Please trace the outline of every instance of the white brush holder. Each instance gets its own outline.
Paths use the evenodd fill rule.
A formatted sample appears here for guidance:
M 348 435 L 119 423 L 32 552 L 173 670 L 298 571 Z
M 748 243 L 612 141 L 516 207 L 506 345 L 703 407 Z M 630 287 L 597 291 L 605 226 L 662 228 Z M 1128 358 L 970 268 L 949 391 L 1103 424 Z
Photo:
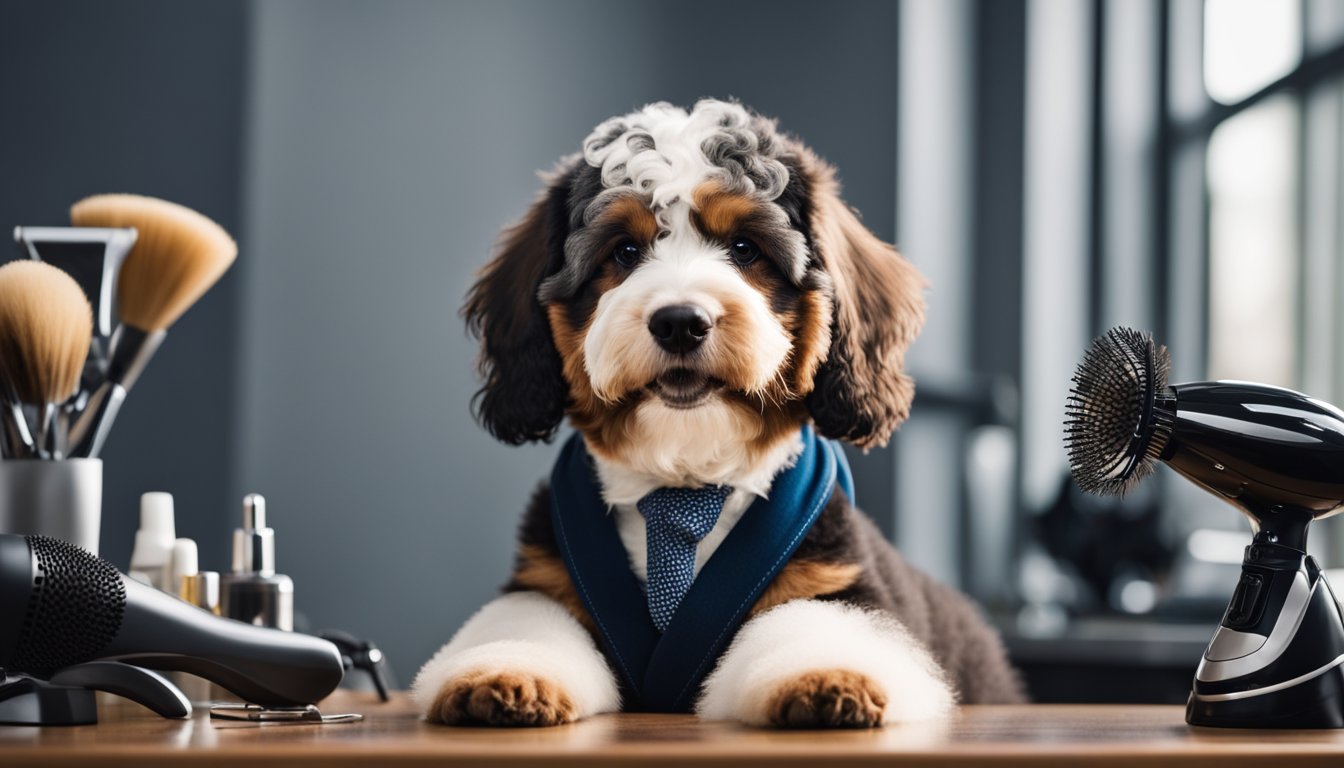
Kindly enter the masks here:
M 103 469 L 101 459 L 35 460 L 19 459 L 0 461 L 0 533 L 49 536 L 72 543 L 96 555 L 99 550 Z

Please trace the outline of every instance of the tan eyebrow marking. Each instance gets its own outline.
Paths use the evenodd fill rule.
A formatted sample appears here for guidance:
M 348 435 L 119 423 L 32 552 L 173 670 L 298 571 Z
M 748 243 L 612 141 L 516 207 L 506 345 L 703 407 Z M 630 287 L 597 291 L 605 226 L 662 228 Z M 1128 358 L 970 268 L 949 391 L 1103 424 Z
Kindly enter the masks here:
M 651 243 L 657 235 L 658 224 L 653 212 L 648 209 L 642 199 L 636 196 L 631 195 L 621 197 L 611 202 L 599 216 L 597 224 L 621 221 L 625 224 L 628 234 L 642 244 Z
M 745 195 L 728 192 L 715 182 L 708 182 L 699 186 L 693 194 L 694 211 L 693 220 L 697 226 L 705 235 L 718 239 L 726 239 L 736 234 L 745 219 L 752 215 L 756 209 L 756 201 Z

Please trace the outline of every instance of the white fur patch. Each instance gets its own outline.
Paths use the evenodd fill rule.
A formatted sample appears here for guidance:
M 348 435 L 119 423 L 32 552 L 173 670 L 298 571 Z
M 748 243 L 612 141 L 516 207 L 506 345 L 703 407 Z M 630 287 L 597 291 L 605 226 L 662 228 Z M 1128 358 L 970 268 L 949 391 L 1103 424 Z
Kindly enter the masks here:
M 955 695 L 938 664 L 893 616 L 841 603 L 801 600 L 782 604 L 745 623 L 711 675 L 706 679 L 696 712 L 707 719 L 735 719 L 753 725 L 767 725 L 769 699 L 779 686 L 808 672 L 840 669 L 863 674 L 883 688 L 889 701 L 883 718 L 886 723 L 922 721 L 946 716 L 955 704 Z
M 687 303 L 702 308 L 717 327 L 725 322 L 746 328 L 746 344 L 729 349 L 721 333 L 713 329 L 688 364 L 710 375 L 728 365 L 739 367 L 744 359 L 751 373 L 746 381 L 735 382 L 747 393 L 761 393 L 779 374 L 793 347 L 789 335 L 769 309 L 767 298 L 746 281 L 739 270 L 730 263 L 725 247 L 706 244 L 688 224 L 655 244 L 651 253 L 620 285 L 602 294 L 584 343 L 584 362 L 594 393 L 605 402 L 614 402 L 624 396 L 632 379 L 641 386 L 665 371 L 674 361 L 658 345 L 647 327 L 652 314 L 662 307 Z M 677 211 L 678 220 L 689 217 L 688 211 Z
M 735 488 L 726 500 L 714 527 L 697 545 L 694 571 L 697 575 L 750 505 L 759 497 L 768 497 L 768 491 L 776 475 L 793 464 L 803 447 L 800 437 L 782 441 L 754 463 L 745 451 L 734 450 L 733 437 L 720 429 L 699 436 L 698 441 L 687 441 L 684 445 L 662 440 L 659 446 L 663 451 L 672 451 L 683 460 L 678 466 L 695 465 L 697 474 L 695 485 L 726 484 Z M 636 506 L 638 500 L 656 488 L 685 483 L 684 469 L 677 472 L 678 483 L 671 482 L 669 477 L 632 468 L 628 462 L 617 463 L 593 454 L 604 500 L 614 511 L 618 531 L 633 571 L 641 581 L 647 580 L 647 549 L 645 521 Z M 691 412 L 662 408 L 671 415 L 696 413 L 699 409 Z M 699 453 L 701 462 L 686 462 L 687 458 Z M 696 435 L 693 430 L 681 429 L 677 434 Z M 698 480 L 701 475 L 712 479 Z M 726 445 L 716 446 L 722 440 Z
M 599 125 L 584 143 L 585 160 L 600 169 L 607 189 L 632 188 L 649 198 L 663 231 L 628 277 L 600 297 L 584 339 L 583 362 L 594 395 L 611 405 L 675 367 L 686 367 L 723 380 L 734 390 L 760 396 L 778 383 L 793 350 L 791 336 L 771 310 L 768 297 L 748 283 L 723 244 L 707 242 L 691 223 L 692 190 L 710 179 L 768 202 L 782 193 L 789 171 L 769 154 L 774 125 L 752 116 L 738 104 L 705 99 L 689 111 L 659 103 Z M 690 409 L 670 408 L 655 396 L 640 405 L 631 418 L 620 457 L 598 463 L 604 498 L 611 506 L 630 505 L 656 487 L 727 484 L 753 495 L 765 496 L 775 475 L 800 448 L 796 440 L 785 441 L 762 456 L 752 456 L 746 446 L 760 435 L 761 421 L 713 393 L 701 405 Z M 683 358 L 664 351 L 649 332 L 649 320 L 659 308 L 686 303 L 704 310 L 714 325 L 700 348 Z
M 764 200 L 772 200 L 781 194 L 787 182 L 789 172 L 780 162 L 764 157 L 753 157 L 755 173 L 743 174 L 714 163 L 706 154 L 706 147 L 718 140 L 754 155 L 759 138 L 751 128 L 752 116 L 739 104 L 709 99 L 698 102 L 690 112 L 663 102 L 652 104 L 627 115 L 609 119 L 596 127 L 582 145 L 586 162 L 601 169 L 603 186 L 609 188 L 630 187 L 651 198 L 651 207 L 660 218 L 663 211 L 678 201 L 690 201 L 694 188 L 709 180 L 716 180 L 745 192 L 757 192 Z
M 509 672 L 549 679 L 559 685 L 574 703 L 579 717 L 620 710 L 620 699 L 616 679 L 588 632 L 556 601 L 535 592 L 519 592 L 505 595 L 485 605 L 421 668 L 412 685 L 411 695 L 423 716 L 446 683 L 462 677 L 484 672 Z

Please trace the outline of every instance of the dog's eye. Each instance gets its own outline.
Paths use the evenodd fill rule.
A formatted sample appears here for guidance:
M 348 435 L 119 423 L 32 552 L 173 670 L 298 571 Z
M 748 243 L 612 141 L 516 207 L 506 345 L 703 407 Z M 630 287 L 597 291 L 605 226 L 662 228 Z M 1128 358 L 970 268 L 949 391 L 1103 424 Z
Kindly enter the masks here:
M 628 268 L 634 267 L 640 259 L 640 250 L 638 246 L 632 242 L 626 241 L 616 246 L 612 255 L 616 262 L 622 266 Z
M 734 262 L 741 266 L 745 266 L 753 262 L 761 255 L 760 250 L 756 244 L 750 240 L 743 238 L 735 238 L 731 243 L 729 247 L 729 252 Z

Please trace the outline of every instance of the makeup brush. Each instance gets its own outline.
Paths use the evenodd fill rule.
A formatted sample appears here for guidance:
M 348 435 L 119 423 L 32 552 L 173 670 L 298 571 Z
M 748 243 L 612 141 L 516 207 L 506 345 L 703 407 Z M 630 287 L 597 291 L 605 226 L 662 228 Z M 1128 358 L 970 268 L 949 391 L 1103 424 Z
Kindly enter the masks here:
M 0 428 L 3 432 L 3 439 L 0 443 L 0 449 L 5 459 L 27 458 L 33 455 L 34 445 L 27 422 L 22 410 L 22 405 L 9 381 L 0 375 Z
M 17 226 L 14 230 L 14 239 L 31 258 L 57 266 L 71 275 L 84 290 L 90 301 L 94 316 L 93 344 L 81 380 L 80 391 L 84 398 L 74 400 L 61 410 L 64 418 L 69 411 L 83 410 L 88 396 L 105 378 L 110 337 L 114 327 L 113 303 L 117 276 L 124 260 L 136 241 L 137 233 L 133 228 L 53 227 Z
M 107 380 L 98 388 L 72 431 L 72 456 L 98 456 L 123 400 L 163 340 L 168 328 L 220 278 L 236 258 L 237 245 L 222 227 L 203 215 L 181 205 L 154 198 L 127 194 L 90 196 L 71 207 L 72 223 L 78 226 L 118 228 L 135 227 L 139 237 L 119 272 L 117 293 L 120 322 L 111 339 Z
M 57 407 L 77 392 L 92 335 L 92 311 L 88 299 L 76 281 L 59 268 L 36 261 L 15 261 L 0 267 L 0 377 L 5 383 L 4 389 L 15 398 L 4 411 L 6 435 L 11 455 L 63 458 L 65 437 L 63 430 L 54 429 Z M 35 406 L 39 413 L 36 440 L 28 441 L 19 403 Z

